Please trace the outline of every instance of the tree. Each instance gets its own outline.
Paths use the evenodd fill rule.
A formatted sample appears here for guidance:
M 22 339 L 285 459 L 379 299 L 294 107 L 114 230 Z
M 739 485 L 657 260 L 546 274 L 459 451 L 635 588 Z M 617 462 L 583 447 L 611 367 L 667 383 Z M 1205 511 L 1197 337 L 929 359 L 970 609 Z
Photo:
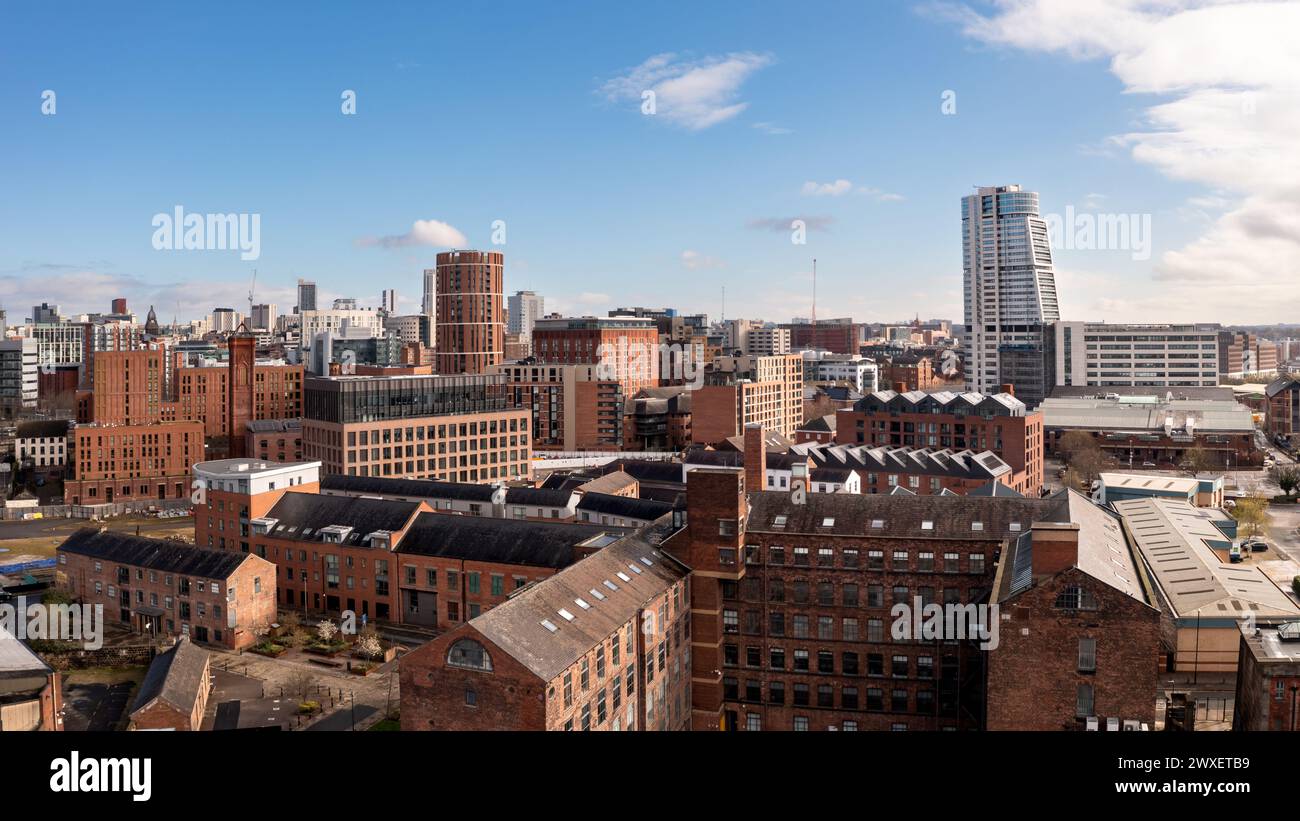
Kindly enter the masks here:
M 1210 451 L 1198 444 L 1185 451 L 1184 460 L 1189 470 L 1196 474 L 1207 472 L 1217 468 L 1217 461 Z
M 315 677 L 309 672 L 304 670 L 295 670 L 284 683 L 285 692 L 301 701 L 306 699 L 315 689 L 317 685 Z
M 359 636 L 355 646 L 356 651 L 368 660 L 372 660 L 379 656 L 382 652 L 381 642 L 376 634 L 367 632 Z
M 1268 520 L 1267 513 L 1268 501 L 1259 497 L 1246 497 L 1238 500 L 1232 510 L 1232 515 L 1242 527 L 1248 528 L 1248 536 L 1256 536 L 1266 527 Z
M 1279 486 L 1285 495 L 1290 496 L 1300 485 L 1300 469 L 1291 465 L 1277 465 L 1270 470 L 1270 476 Z
M 318 623 L 316 628 L 317 634 L 321 641 L 326 644 L 330 644 L 338 632 L 338 627 L 332 620 L 323 620 Z
M 1072 461 L 1074 457 L 1080 453 L 1098 451 L 1099 447 L 1094 436 L 1084 431 L 1068 431 L 1060 439 L 1056 449 L 1067 462 Z

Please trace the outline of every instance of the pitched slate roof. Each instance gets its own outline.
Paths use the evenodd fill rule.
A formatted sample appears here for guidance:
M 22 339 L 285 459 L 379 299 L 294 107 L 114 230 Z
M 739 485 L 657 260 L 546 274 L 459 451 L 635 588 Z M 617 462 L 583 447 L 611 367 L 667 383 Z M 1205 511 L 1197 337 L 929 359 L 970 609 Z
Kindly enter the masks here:
M 976 452 L 969 450 L 961 450 L 899 447 L 838 445 L 830 443 L 803 443 L 792 448 L 794 454 L 805 454 L 812 459 L 815 467 L 844 467 L 863 472 L 891 472 L 954 477 L 971 480 L 990 480 L 1012 472 L 1011 466 L 991 451 Z
M 185 714 L 192 712 L 202 688 L 207 687 L 206 672 L 208 665 L 208 652 L 192 644 L 187 637 L 181 637 L 174 646 L 153 659 L 140 688 L 131 713 L 137 712 L 157 699 Z
M 1061 501 L 1054 496 L 1043 499 L 930 495 L 871 495 L 812 493 L 804 497 L 804 504 L 794 504 L 788 492 L 764 491 L 749 494 L 750 510 L 746 530 L 773 533 L 799 533 L 803 534 L 966 539 L 999 541 L 1027 530 L 1034 521 L 1050 520 L 1062 510 Z M 776 516 L 785 516 L 784 526 L 776 527 Z M 972 527 L 974 522 L 981 523 L 978 531 Z
M 66 420 L 36 420 L 21 422 L 17 425 L 15 438 L 19 439 L 42 438 L 64 438 L 68 433 L 70 423 Z
M 421 513 L 401 540 L 396 552 L 400 554 L 450 558 L 504 564 L 557 568 L 565 567 L 573 563 L 573 547 L 599 535 L 612 532 L 622 534 L 625 529 L 587 524 L 559 523 L 453 515 L 442 513 Z
M 251 554 L 212 550 L 176 541 L 141 537 L 112 531 L 84 528 L 72 534 L 58 547 L 58 551 L 87 556 L 101 560 L 168 573 L 214 579 L 227 579 Z
M 527 588 L 470 622 L 471 626 L 544 681 L 550 681 L 572 665 L 593 646 L 636 617 L 639 610 L 688 575 L 688 569 L 639 536 L 633 534 L 610 545 L 558 573 Z M 574 617 L 569 621 L 558 613 L 562 608 Z M 580 598 L 591 606 L 583 608 L 574 601 Z M 543 620 L 555 627 L 553 631 L 542 624 Z
M 343 543 L 348 546 L 367 547 L 366 537 L 377 531 L 399 531 L 411 520 L 420 503 L 362 497 L 321 495 L 308 493 L 290 492 L 284 494 L 263 518 L 276 520 L 267 535 L 271 538 L 321 542 L 320 529 L 332 526 L 351 527 L 352 531 Z
M 663 502 L 601 493 L 584 493 L 577 506 L 578 510 L 596 514 L 601 514 L 648 521 L 652 521 L 672 511 L 674 506 Z
M 490 503 L 493 489 L 491 485 L 447 482 L 428 480 L 416 480 L 376 477 L 349 476 L 330 474 L 321 477 L 320 486 L 322 490 L 385 496 L 401 496 L 411 498 L 439 498 Z
M 600 469 L 606 473 L 621 469 L 641 482 L 652 482 L 682 484 L 681 464 L 670 461 L 632 460 L 618 459 L 607 464 Z

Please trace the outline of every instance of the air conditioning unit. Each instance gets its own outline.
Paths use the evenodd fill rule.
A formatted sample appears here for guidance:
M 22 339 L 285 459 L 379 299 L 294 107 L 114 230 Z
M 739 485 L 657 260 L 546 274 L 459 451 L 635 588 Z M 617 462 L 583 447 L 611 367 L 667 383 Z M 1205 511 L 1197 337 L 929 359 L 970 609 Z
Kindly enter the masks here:
M 1099 731 L 1099 719 L 1095 716 L 1090 716 L 1086 718 L 1086 723 L 1085 727 L 1086 731 Z
M 1120 723 L 1118 718 L 1112 717 L 1107 718 L 1107 726 L 1106 724 L 1107 731 L 1114 732 L 1120 730 Z

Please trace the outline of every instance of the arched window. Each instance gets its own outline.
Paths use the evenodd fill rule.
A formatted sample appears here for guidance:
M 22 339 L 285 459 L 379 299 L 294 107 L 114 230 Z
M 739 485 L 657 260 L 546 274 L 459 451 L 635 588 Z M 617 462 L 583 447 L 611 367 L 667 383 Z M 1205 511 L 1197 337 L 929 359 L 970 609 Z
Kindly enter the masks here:
M 455 642 L 448 651 L 447 665 L 451 666 L 487 672 L 492 672 L 492 665 L 490 657 L 483 645 L 471 639 L 462 639 Z

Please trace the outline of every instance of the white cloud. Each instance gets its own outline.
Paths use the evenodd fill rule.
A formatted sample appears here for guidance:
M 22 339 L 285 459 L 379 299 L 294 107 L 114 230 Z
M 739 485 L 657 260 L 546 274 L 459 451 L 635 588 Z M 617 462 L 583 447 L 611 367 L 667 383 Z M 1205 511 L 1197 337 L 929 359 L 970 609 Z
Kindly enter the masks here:
M 755 72 L 772 63 L 772 57 L 746 52 L 740 52 L 694 60 L 683 59 L 672 53 L 655 55 L 623 75 L 606 81 L 601 85 L 601 91 L 610 102 L 642 102 L 644 92 L 653 90 L 655 97 L 655 115 L 677 126 L 694 131 L 703 130 L 731 119 L 747 109 L 748 103 L 737 100 L 741 86 Z
M 1196 304 L 1210 306 L 1223 321 L 1274 320 L 1300 310 L 1300 292 L 1288 279 L 1300 266 L 1300 158 L 1295 137 L 1300 131 L 1300 49 L 1295 49 L 1295 32 L 1300 31 L 1300 4 L 1211 0 L 995 0 L 993 12 L 980 14 L 966 6 L 947 4 L 930 7 L 959 22 L 967 35 L 990 44 L 1069 54 L 1076 58 L 1105 58 L 1127 93 L 1164 95 L 1147 109 L 1140 130 L 1112 137 L 1107 144 L 1127 149 L 1135 160 L 1152 166 L 1171 179 L 1203 185 L 1225 208 L 1196 241 L 1162 254 L 1154 276 L 1165 283 L 1196 283 Z
M 717 257 L 707 255 L 703 255 L 693 250 L 688 249 L 682 252 L 681 257 L 682 265 L 689 270 L 695 270 L 718 269 L 727 267 L 725 261 Z
M 245 314 L 248 310 L 248 281 L 216 277 L 199 280 L 158 283 L 145 281 L 134 275 L 97 270 L 81 266 L 29 263 L 19 270 L 0 275 L 0 306 L 9 307 L 9 323 L 18 324 L 28 317 L 31 306 L 46 302 L 59 305 L 64 315 L 72 316 L 84 313 L 109 312 L 113 298 L 126 297 L 130 310 L 143 318 L 151 305 L 155 307 L 159 321 L 167 325 L 175 315 L 182 321 L 206 316 L 216 307 L 229 307 Z M 290 311 L 296 301 L 296 287 L 292 285 L 281 287 L 259 278 L 255 296 L 257 303 L 275 303 L 281 313 Z
M 752 127 L 765 133 L 771 135 L 787 135 L 793 133 L 793 129 L 779 126 L 770 122 L 757 122 L 752 124 Z
M 829 183 L 805 182 L 802 188 L 802 194 L 806 196 L 841 196 L 853 190 L 853 185 L 850 181 L 843 179 L 839 179 Z
M 376 247 L 391 248 L 413 246 L 426 246 L 446 248 L 463 248 L 469 244 L 467 238 L 462 232 L 445 222 L 430 220 L 416 220 L 413 224 L 411 230 L 404 234 L 379 237 L 362 237 L 355 244 L 365 247 Z
M 826 196 L 839 197 L 852 192 L 869 196 L 879 202 L 888 202 L 901 201 L 905 198 L 899 194 L 888 192 L 874 186 L 855 186 L 851 181 L 844 179 L 838 179 L 832 182 L 822 183 L 811 181 L 805 182 L 801 189 L 802 196 Z

